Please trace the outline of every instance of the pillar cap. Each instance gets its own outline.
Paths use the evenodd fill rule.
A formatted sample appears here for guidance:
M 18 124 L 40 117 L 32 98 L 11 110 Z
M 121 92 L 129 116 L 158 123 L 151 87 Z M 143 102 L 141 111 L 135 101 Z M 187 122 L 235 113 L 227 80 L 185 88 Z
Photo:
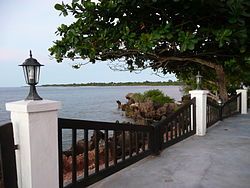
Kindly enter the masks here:
M 193 90 L 189 91 L 189 94 L 207 94 L 210 92 L 207 90 Z
M 249 90 L 247 89 L 237 89 L 236 92 L 247 92 Z
M 23 100 L 14 102 L 6 103 L 6 109 L 7 111 L 16 112 L 30 113 L 35 112 L 55 111 L 56 110 L 61 109 L 61 102 L 57 101 L 47 100 L 35 100 L 37 101 L 29 100 Z

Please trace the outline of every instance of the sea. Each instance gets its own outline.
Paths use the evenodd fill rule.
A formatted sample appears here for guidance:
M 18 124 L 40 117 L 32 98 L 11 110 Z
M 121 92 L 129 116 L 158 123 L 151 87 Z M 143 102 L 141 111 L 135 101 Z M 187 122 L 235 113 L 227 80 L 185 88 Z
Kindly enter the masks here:
M 94 86 L 82 87 L 37 87 L 37 90 L 40 96 L 44 99 L 59 101 L 62 103 L 62 109 L 59 110 L 59 117 L 64 118 L 77 119 L 98 121 L 113 122 L 119 121 L 120 122 L 132 122 L 132 120 L 125 117 L 123 112 L 119 110 L 116 101 L 119 100 L 123 103 L 127 102 L 125 96 L 129 93 L 142 93 L 148 90 L 155 89 L 159 89 L 164 93 L 177 101 L 180 101 L 182 96 L 181 86 L 106 86 L 104 87 Z M 0 87 L 0 124 L 4 122 L 10 121 L 10 112 L 7 112 L 5 108 L 5 103 L 22 100 L 28 95 L 29 89 L 28 87 Z M 70 133 L 64 132 L 63 139 L 64 139 L 63 148 L 70 147 Z

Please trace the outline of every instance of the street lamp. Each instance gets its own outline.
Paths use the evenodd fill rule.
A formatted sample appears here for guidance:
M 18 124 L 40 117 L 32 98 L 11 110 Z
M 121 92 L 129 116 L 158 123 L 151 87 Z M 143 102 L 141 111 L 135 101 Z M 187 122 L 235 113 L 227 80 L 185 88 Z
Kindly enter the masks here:
M 220 97 L 217 102 L 220 107 L 221 105 L 222 107 L 223 103 L 221 99 Z
M 196 90 L 200 90 L 201 89 L 201 85 L 202 77 L 204 76 L 201 76 L 199 70 L 198 73 L 196 76 Z
M 42 65 L 36 59 L 32 58 L 32 53 L 30 49 L 30 58 L 26 59 L 24 63 L 18 66 L 22 66 L 23 67 L 24 75 L 25 79 L 27 84 L 30 85 L 30 90 L 28 95 L 25 100 L 42 100 L 42 99 L 38 94 L 36 90 L 36 86 L 34 85 L 37 85 L 39 81 L 40 72 L 40 68 Z
M 244 85 L 243 82 L 240 82 L 240 89 L 244 89 Z

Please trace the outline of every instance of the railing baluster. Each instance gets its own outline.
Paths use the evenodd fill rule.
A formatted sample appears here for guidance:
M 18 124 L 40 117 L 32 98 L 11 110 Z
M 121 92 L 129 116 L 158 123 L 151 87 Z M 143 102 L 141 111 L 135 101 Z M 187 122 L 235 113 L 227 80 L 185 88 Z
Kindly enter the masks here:
M 176 118 L 175 125 L 174 124 L 175 128 L 175 132 L 174 130 L 175 138 L 176 140 L 177 136 L 177 132 L 179 127 L 179 114 Z
M 190 123 L 191 125 L 190 120 L 191 115 L 190 112 L 190 105 L 187 109 L 186 114 L 186 124 L 187 134 L 190 130 Z
M 208 104 L 207 108 L 208 106 L 207 112 L 207 116 L 208 114 L 207 119 L 208 124 L 210 121 L 210 114 L 211 116 L 210 111 L 210 106 Z
M 114 161 L 114 165 L 118 164 L 117 163 L 117 131 L 114 131 L 114 133 L 113 140 L 114 138 L 113 143 L 113 149 Z
M 171 123 L 168 123 L 166 127 L 166 142 L 168 142 L 169 138 L 169 124 Z
M 185 134 L 188 133 L 187 121 L 188 115 L 188 109 L 189 109 L 188 107 L 185 111 L 184 109 L 184 118 L 183 116 L 184 126 Z
M 85 147 L 84 154 L 84 178 L 88 177 L 88 167 L 89 169 L 88 160 L 88 129 L 84 129 L 84 149 Z
M 126 156 L 125 151 L 125 131 L 122 131 L 122 161 L 126 160 L 125 159 L 125 154 Z
M 109 166 L 109 154 L 108 139 L 108 130 L 105 130 L 105 168 L 108 168 Z
M 130 159 L 132 156 L 132 133 L 133 132 L 129 131 L 129 153 Z
M 183 115 L 184 117 L 184 112 L 182 112 L 179 117 L 180 127 L 180 132 L 182 136 L 184 133 L 184 126 L 183 121 L 184 123 L 183 117 L 184 119 Z
M 145 149 L 148 150 L 149 148 L 149 141 L 150 137 L 149 133 L 145 133 L 146 135 L 146 144 Z
M 191 121 L 192 117 L 192 112 L 191 108 L 192 110 L 192 105 L 190 105 L 188 109 L 188 122 L 189 132 L 191 132 L 192 126 L 192 119 Z
M 181 121 L 182 127 L 182 133 L 184 136 L 186 132 L 185 123 L 185 111 L 186 111 L 185 109 L 182 113 Z
M 144 132 L 141 132 L 142 140 L 142 151 L 145 151 L 145 137 Z
M 183 112 L 181 113 L 180 114 L 178 118 L 179 126 L 179 136 L 183 135 L 183 122 L 182 124 L 183 116 Z
M 76 173 L 77 175 L 76 162 L 76 147 L 77 137 L 77 133 L 76 129 L 72 129 L 72 184 L 75 185 L 76 183 L 77 176 Z
M 95 133 L 95 142 L 94 140 L 95 144 L 95 173 L 98 173 L 99 171 L 99 137 L 96 135 L 98 135 L 96 129 L 94 135 Z
M 63 161 L 63 155 L 62 140 L 62 129 L 59 125 L 58 128 L 58 147 L 59 145 L 58 150 L 59 150 L 58 153 L 59 157 L 58 155 L 59 159 L 59 188 L 63 188 L 63 180 L 64 182 L 63 174 L 63 170 L 64 166 Z
M 187 123 L 188 125 L 187 124 L 188 128 L 188 132 L 190 132 L 192 128 L 191 129 L 192 125 L 192 119 L 191 121 L 192 117 L 192 106 L 189 106 L 188 111 L 188 115 L 187 113 L 188 117 Z
M 181 137 L 181 129 L 180 118 L 180 114 L 179 114 L 176 120 L 176 129 L 175 133 L 176 135 L 175 139 L 179 137 L 180 135 Z
M 171 137 L 170 135 L 171 140 L 173 140 L 173 128 L 174 124 L 172 120 L 170 123 L 170 133 Z
M 136 147 L 136 153 L 138 156 L 139 152 L 139 148 L 138 137 L 138 132 L 135 133 Z

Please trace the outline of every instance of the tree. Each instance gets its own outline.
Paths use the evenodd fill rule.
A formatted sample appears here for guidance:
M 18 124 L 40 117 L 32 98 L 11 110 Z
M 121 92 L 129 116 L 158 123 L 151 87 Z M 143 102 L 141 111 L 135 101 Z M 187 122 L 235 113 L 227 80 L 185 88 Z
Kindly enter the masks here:
M 112 60 L 123 59 L 126 63 L 127 68 L 132 71 L 136 69 L 143 69 L 149 67 L 156 71 L 160 71 L 165 74 L 168 73 L 174 73 L 181 78 L 191 73 L 196 74 L 199 69 L 204 77 L 209 79 L 217 85 L 219 89 L 219 94 L 222 99 L 227 100 L 227 85 L 241 82 L 250 83 L 250 43 L 249 39 L 250 33 L 250 4 L 249 0 L 211 0 L 207 1 L 201 0 L 102 0 L 96 4 L 90 0 L 74 0 L 69 4 L 56 4 L 55 8 L 60 11 L 65 16 L 72 14 L 75 18 L 75 22 L 69 25 L 62 24 L 58 29 L 57 33 L 60 37 L 49 50 L 51 55 L 55 57 L 58 62 L 62 62 L 63 58 L 78 59 L 87 59 L 94 64 L 96 60 Z

